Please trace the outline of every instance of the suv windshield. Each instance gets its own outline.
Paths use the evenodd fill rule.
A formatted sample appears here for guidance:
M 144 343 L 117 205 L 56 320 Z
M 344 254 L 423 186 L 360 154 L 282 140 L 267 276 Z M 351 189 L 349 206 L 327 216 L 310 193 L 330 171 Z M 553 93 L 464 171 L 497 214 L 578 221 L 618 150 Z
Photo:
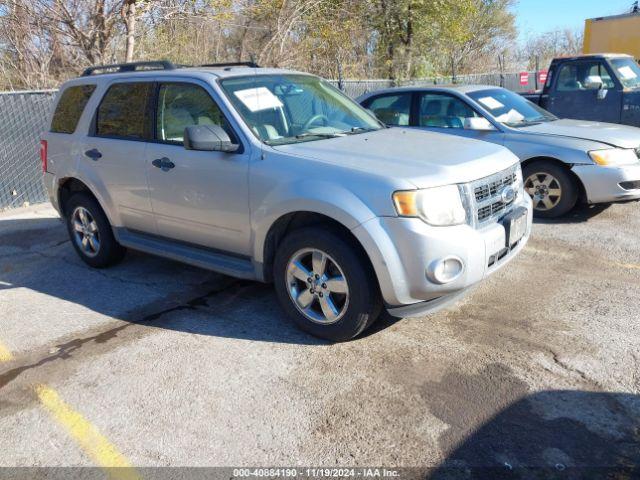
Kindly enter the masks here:
M 544 122 L 552 121 L 558 119 L 554 115 L 531 102 L 520 95 L 502 88 L 497 88 L 470 92 L 467 95 L 476 101 L 492 114 L 496 121 L 512 127 L 519 127 Z
M 634 59 L 628 58 L 616 58 L 611 60 L 611 62 L 623 87 L 628 88 L 636 88 L 640 87 L 640 68 Z
M 221 81 L 221 85 L 228 98 L 257 137 L 268 145 L 279 145 L 366 132 L 383 128 L 381 124 L 369 113 L 334 87 L 317 77 L 306 75 L 260 75 L 232 78 Z

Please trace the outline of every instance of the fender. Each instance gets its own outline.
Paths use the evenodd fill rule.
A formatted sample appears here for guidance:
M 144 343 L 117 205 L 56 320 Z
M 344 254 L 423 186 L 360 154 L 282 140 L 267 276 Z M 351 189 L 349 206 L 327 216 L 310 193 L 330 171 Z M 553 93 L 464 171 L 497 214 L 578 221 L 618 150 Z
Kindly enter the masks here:
M 262 199 L 256 200 L 255 204 L 261 206 L 254 211 L 252 218 L 252 233 L 253 255 L 254 261 L 260 263 L 264 262 L 264 247 L 267 236 L 271 228 L 278 219 L 285 215 L 297 212 L 310 212 L 322 214 L 338 222 L 350 230 L 354 229 L 359 225 L 377 216 L 354 193 L 336 184 L 325 181 L 309 179 L 311 180 L 290 183 L 283 188 L 274 188 Z

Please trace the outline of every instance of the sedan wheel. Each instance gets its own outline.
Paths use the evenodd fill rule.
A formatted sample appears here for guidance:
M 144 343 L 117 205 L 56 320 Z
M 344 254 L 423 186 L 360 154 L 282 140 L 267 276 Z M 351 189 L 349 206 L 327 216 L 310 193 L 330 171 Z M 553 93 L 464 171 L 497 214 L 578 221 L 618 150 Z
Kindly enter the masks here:
M 534 210 L 545 211 L 551 210 L 560 203 L 562 196 L 562 188 L 560 182 L 554 176 L 549 173 L 543 172 L 537 172 L 527 177 L 524 186 L 525 190 L 532 198 Z

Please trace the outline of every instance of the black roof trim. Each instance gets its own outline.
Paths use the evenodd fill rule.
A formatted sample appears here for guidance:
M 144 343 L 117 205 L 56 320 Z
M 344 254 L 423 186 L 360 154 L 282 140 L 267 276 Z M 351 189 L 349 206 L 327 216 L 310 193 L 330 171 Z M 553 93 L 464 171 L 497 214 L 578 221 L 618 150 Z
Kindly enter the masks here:
M 160 61 L 145 61 L 128 63 L 114 64 L 94 66 L 87 68 L 83 71 L 82 76 L 90 76 L 96 74 L 100 74 L 100 71 L 107 70 L 101 73 L 117 73 L 134 72 L 140 70 L 173 70 L 179 67 L 167 60 L 162 60 Z M 108 70 L 116 70 L 113 72 Z
M 258 64 L 252 61 L 246 62 L 239 62 L 219 63 L 215 63 L 199 65 L 202 67 L 228 67 L 226 68 L 236 67 L 261 68 Z

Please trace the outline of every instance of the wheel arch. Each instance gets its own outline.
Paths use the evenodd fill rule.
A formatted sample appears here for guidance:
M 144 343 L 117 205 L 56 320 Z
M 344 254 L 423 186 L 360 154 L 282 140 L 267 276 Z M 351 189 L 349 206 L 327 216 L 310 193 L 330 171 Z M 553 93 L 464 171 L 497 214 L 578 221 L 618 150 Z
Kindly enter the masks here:
M 104 204 L 89 185 L 76 177 L 67 177 L 60 180 L 58 184 L 57 195 L 58 204 L 60 208 L 60 212 L 63 217 L 66 217 L 67 213 L 66 208 L 66 204 L 73 194 L 82 192 L 88 194 L 96 201 L 107 217 L 110 223 L 113 225 L 112 219 L 110 217 L 108 209 L 105 208 Z
M 376 281 L 378 281 L 372 262 L 364 247 L 358 239 L 349 228 L 339 221 L 325 214 L 313 211 L 303 210 L 286 213 L 280 216 L 271 226 L 268 231 L 264 241 L 262 265 L 263 279 L 268 282 L 273 281 L 273 265 L 276 253 L 279 246 L 288 233 L 303 228 L 313 226 L 322 226 L 344 238 L 367 262 L 367 266 L 372 274 L 376 275 Z
M 578 196 L 579 202 L 585 202 L 587 199 L 586 189 L 581 179 L 575 173 L 572 169 L 571 165 L 557 158 L 548 156 L 535 156 L 522 161 L 521 164 L 522 169 L 531 164 L 537 162 L 550 162 L 560 167 L 568 173 L 574 181 L 578 189 Z

